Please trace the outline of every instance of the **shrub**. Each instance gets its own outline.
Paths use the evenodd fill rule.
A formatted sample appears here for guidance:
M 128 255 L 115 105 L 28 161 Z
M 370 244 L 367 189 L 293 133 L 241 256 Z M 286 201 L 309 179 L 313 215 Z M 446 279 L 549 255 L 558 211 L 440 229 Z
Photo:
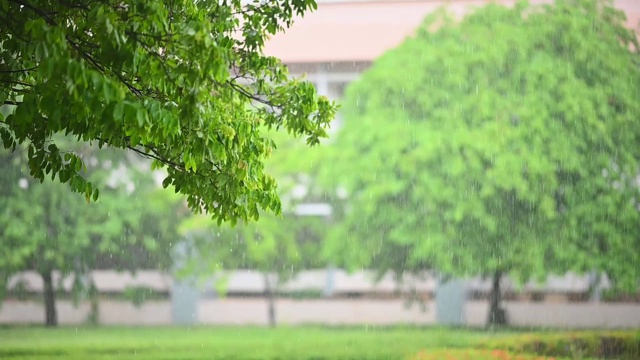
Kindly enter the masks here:
M 560 360 L 559 358 L 539 356 L 540 355 L 524 354 L 516 354 L 508 351 L 497 349 L 430 349 L 422 351 L 411 357 L 411 360 Z
M 608 332 L 585 332 L 537 334 L 524 335 L 495 340 L 486 343 L 486 347 L 493 349 L 505 349 L 512 352 L 536 354 L 546 356 L 559 356 L 573 358 L 581 358 L 585 357 L 601 359 L 616 359 L 625 360 L 640 359 L 640 331 L 610 331 Z

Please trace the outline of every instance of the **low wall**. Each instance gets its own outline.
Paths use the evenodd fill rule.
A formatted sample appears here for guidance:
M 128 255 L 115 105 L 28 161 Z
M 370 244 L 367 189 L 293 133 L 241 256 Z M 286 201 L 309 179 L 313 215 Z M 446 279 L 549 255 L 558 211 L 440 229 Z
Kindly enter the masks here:
M 342 299 L 322 300 L 302 300 L 280 299 L 276 301 L 276 315 L 278 323 L 291 325 L 306 324 L 346 325 L 369 324 L 373 325 L 412 324 L 435 324 L 435 309 L 432 303 L 428 305 L 426 311 L 422 311 L 416 306 L 406 308 L 402 300 L 346 300 Z M 257 299 L 225 299 L 200 301 L 198 312 L 198 319 L 204 324 L 267 325 L 267 304 L 265 299 Z
M 510 325 L 524 327 L 582 328 L 604 328 L 608 329 L 619 328 L 640 328 L 640 304 L 634 303 L 546 303 L 512 302 L 507 301 L 503 304 L 507 311 Z M 483 326 L 487 317 L 489 306 L 487 302 L 470 301 L 465 304 L 465 318 L 470 326 Z
M 276 303 L 277 320 L 281 324 L 293 325 L 306 324 L 352 325 L 357 324 L 385 325 L 398 324 L 436 325 L 435 303 L 427 303 L 424 313 L 417 305 L 407 308 L 402 300 L 342 299 L 295 300 L 279 299 Z M 551 303 L 505 302 L 511 325 L 524 327 L 581 328 L 640 328 L 640 304 L 606 303 Z M 236 298 L 204 299 L 199 302 L 197 316 L 199 324 L 222 325 L 257 325 L 262 326 L 267 324 L 267 305 L 265 299 L 257 298 L 240 299 Z M 100 302 L 99 313 L 100 323 L 106 325 L 171 325 L 171 303 L 167 301 L 148 301 L 138 308 L 127 302 L 106 300 Z M 42 323 L 44 318 L 43 304 L 36 302 L 19 302 L 6 300 L 0 309 L 0 324 L 13 324 Z M 66 325 L 83 324 L 89 313 L 89 304 L 82 304 L 75 309 L 69 301 L 58 301 L 57 306 L 60 324 Z M 464 313 L 466 323 L 471 326 L 483 326 L 487 317 L 488 302 L 470 301 L 465 304 Z
M 117 301 L 101 301 L 99 307 L 99 315 L 100 323 L 106 325 L 170 325 L 172 321 L 171 316 L 171 303 L 167 301 L 151 301 L 144 303 L 141 307 L 136 307 L 129 302 Z M 0 309 L 0 324 L 21 324 L 44 323 L 44 307 L 42 303 L 30 301 L 21 302 L 11 301 L 5 301 Z M 75 325 L 85 323 L 90 311 L 89 303 L 81 303 L 78 307 L 74 307 L 71 301 L 56 301 L 56 306 L 59 323 L 63 325 Z

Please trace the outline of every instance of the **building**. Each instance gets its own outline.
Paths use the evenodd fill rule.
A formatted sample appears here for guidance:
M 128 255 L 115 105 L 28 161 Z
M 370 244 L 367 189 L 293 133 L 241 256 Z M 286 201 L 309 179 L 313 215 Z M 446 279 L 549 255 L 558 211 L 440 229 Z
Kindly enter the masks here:
M 399 45 L 404 39 L 413 34 L 428 14 L 443 6 L 458 17 L 478 7 L 490 3 L 497 3 L 509 6 L 515 4 L 515 0 L 337 0 L 318 0 L 318 9 L 302 18 L 298 17 L 292 27 L 285 32 L 274 36 L 266 45 L 265 54 L 277 57 L 287 64 L 292 74 L 297 75 L 306 74 L 307 79 L 313 82 L 320 93 L 332 99 L 340 99 L 347 84 L 358 78 L 359 74 L 371 65 L 374 60 L 385 52 Z M 615 6 L 626 13 L 628 25 L 640 34 L 640 0 L 614 0 Z M 551 0 L 530 0 L 533 4 L 553 2 Z

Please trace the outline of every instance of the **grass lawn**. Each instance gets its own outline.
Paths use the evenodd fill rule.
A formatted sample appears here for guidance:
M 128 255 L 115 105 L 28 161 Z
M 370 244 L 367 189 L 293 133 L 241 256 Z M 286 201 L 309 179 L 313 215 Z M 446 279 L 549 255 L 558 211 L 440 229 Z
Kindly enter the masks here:
M 68 328 L 57 329 L 31 328 L 0 328 L 0 359 L 32 359 L 36 360 L 53 359 L 152 359 L 156 360 L 209 359 L 298 359 L 305 360 L 374 359 L 397 359 L 424 358 L 442 351 L 437 349 L 457 348 L 461 349 L 491 338 L 502 336 L 464 330 L 403 328 L 381 329 L 359 327 L 355 328 L 335 328 L 303 327 L 270 329 L 242 327 L 234 328 L 209 328 L 205 327 L 185 328 L 146 328 L 142 327 Z M 459 350 L 456 354 L 464 354 L 464 350 Z
M 108 359 L 165 360 L 207 359 L 218 360 L 226 359 L 305 360 L 378 360 L 385 359 L 428 360 L 554 360 L 575 358 L 586 359 L 586 356 L 556 357 L 539 355 L 516 353 L 532 340 L 548 340 L 547 350 L 557 347 L 561 350 L 567 346 L 559 340 L 573 339 L 577 336 L 593 336 L 588 333 L 538 332 L 533 333 L 511 332 L 490 333 L 463 329 L 394 327 L 390 328 L 356 327 L 344 328 L 312 327 L 282 327 L 275 329 L 252 327 L 183 327 L 113 327 L 95 328 L 89 327 L 48 329 L 35 327 L 0 327 L 0 359 L 14 360 L 23 359 L 43 360 L 48 359 L 89 359 L 104 360 Z M 618 335 L 627 340 L 630 353 L 629 359 L 634 359 L 640 332 L 630 331 Z

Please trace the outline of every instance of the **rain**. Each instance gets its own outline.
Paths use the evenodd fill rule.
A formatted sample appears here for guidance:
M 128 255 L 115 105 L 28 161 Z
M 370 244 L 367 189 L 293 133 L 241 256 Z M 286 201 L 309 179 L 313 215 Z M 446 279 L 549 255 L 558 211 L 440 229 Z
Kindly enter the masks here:
M 434 359 L 640 359 L 640 0 L 382 0 L 92 1 L 2 0 L 0 10 L 0 359 Z

